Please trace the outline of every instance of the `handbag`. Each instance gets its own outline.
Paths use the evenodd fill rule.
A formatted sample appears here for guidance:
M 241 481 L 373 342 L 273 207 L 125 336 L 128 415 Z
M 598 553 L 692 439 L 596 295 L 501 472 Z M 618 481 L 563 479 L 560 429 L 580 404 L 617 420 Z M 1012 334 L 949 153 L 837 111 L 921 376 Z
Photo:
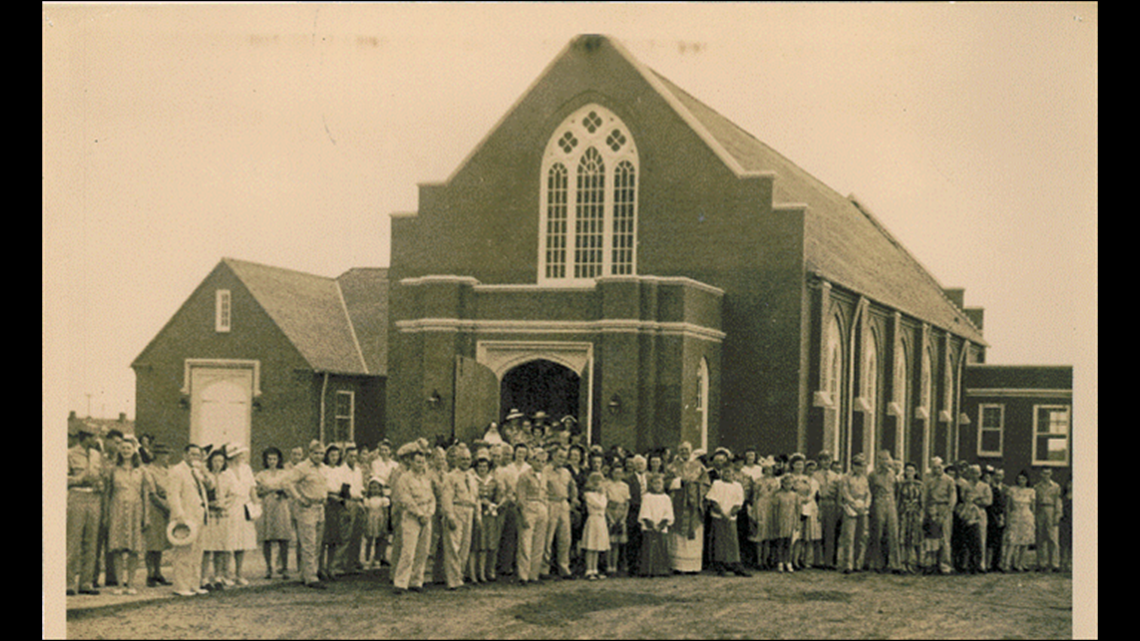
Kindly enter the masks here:
M 261 504 L 256 503 L 246 503 L 244 505 L 246 521 L 254 521 L 262 516 L 263 512 Z

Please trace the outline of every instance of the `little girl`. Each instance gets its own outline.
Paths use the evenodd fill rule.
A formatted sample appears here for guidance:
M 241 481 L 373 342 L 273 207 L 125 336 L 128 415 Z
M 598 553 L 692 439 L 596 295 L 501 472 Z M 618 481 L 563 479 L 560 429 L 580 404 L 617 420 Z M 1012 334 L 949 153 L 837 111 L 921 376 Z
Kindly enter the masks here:
M 671 574 L 671 565 L 668 550 L 667 536 L 668 528 L 674 523 L 674 515 L 672 501 L 664 492 L 664 477 L 660 474 L 650 474 L 647 479 L 648 493 L 643 497 L 638 517 L 642 532 L 639 569 L 640 576 L 667 576 Z
M 607 498 L 603 487 L 604 477 L 601 472 L 596 471 L 590 473 L 586 481 L 583 492 L 583 497 L 588 514 L 584 527 L 582 541 L 582 547 L 585 552 L 586 578 L 590 580 L 595 580 L 605 578 L 605 574 L 600 574 L 598 570 L 599 553 L 608 551 L 610 547 L 610 537 L 606 519 Z
M 369 481 L 367 496 L 365 500 L 366 522 L 365 535 L 366 539 L 365 556 L 365 568 L 379 568 L 384 561 L 388 541 L 390 496 L 390 491 L 379 477 L 372 477 Z
M 624 465 L 621 458 L 615 457 L 610 466 L 610 477 L 603 485 L 607 500 L 606 514 L 608 527 L 610 534 L 610 549 L 607 558 L 607 573 L 611 575 L 617 575 L 619 568 L 619 559 L 623 565 L 628 566 L 628 561 L 625 557 L 625 548 L 628 541 L 627 524 L 631 497 L 629 485 L 624 479 Z
M 792 572 L 791 546 L 792 540 L 800 520 L 802 510 L 801 499 L 795 488 L 795 480 L 792 474 L 785 474 L 780 477 L 780 489 L 772 496 L 774 527 L 772 534 L 778 568 L 780 572 Z

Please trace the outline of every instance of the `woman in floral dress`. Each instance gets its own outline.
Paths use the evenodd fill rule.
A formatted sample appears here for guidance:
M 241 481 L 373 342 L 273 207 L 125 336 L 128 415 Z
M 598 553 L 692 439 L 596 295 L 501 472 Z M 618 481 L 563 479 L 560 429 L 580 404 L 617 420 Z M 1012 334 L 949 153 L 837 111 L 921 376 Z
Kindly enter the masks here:
M 289 546 L 294 538 L 294 531 L 290 497 L 287 490 L 288 472 L 284 469 L 282 452 L 276 447 L 268 447 L 262 455 L 264 469 L 255 475 L 255 487 L 262 504 L 261 526 L 259 532 L 266 568 L 266 579 L 272 578 L 272 551 L 275 545 L 278 549 L 278 574 L 281 579 L 287 578 L 288 552 Z
M 774 530 L 774 508 L 773 497 L 780 488 L 780 480 L 772 475 L 774 471 L 774 460 L 767 458 L 761 464 L 762 475 L 753 485 L 749 512 L 752 528 L 749 540 L 756 544 L 757 565 L 762 569 L 771 569 L 773 561 L 773 556 L 771 552 L 772 543 L 776 538 Z
M 896 485 L 899 524 L 900 558 L 906 571 L 913 574 L 920 571 L 922 556 L 924 508 L 924 497 L 923 484 L 917 475 L 917 466 L 912 461 L 904 465 L 903 480 Z
M 1014 486 L 1010 487 L 1007 496 L 1007 523 L 1003 548 L 1002 570 L 1028 571 L 1023 563 L 1026 549 L 1036 541 L 1036 525 L 1035 516 L 1036 492 L 1029 484 L 1029 474 L 1024 471 L 1018 473 Z
M 146 551 L 146 543 L 143 533 L 147 517 L 150 488 L 149 478 L 142 468 L 137 444 L 129 440 L 122 440 L 116 466 L 112 469 L 107 549 L 114 557 L 116 574 L 123 587 L 113 591 L 114 594 L 136 594 L 137 590 L 132 585 L 132 579 L 136 573 L 139 559 Z

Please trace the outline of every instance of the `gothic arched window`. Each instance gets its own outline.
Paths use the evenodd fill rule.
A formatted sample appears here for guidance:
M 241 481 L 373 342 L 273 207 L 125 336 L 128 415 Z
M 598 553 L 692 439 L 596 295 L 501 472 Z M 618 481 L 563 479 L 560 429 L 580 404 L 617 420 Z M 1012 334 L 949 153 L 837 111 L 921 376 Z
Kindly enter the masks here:
M 544 152 L 542 169 L 538 280 L 541 284 L 560 285 L 585 284 L 600 276 L 636 274 L 637 187 L 638 155 L 629 130 L 615 114 L 596 103 L 579 108 L 556 129 Z

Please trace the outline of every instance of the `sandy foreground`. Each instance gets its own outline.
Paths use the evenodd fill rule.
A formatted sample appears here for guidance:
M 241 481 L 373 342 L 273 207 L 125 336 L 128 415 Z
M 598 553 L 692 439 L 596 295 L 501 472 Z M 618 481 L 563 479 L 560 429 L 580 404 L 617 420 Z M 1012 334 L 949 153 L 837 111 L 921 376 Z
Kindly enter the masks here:
M 656 578 L 611 578 L 600 581 L 548 581 L 536 586 L 520 586 L 508 580 L 450 591 L 441 586 L 428 586 L 422 594 L 393 595 L 385 568 L 338 579 L 323 591 L 307 589 L 294 582 L 255 580 L 251 586 L 190 598 L 173 597 L 160 588 L 142 589 L 139 597 L 68 597 L 67 636 L 74 639 L 129 638 L 494 638 L 498 639 L 565 638 L 1072 638 L 1073 630 L 1072 576 L 1068 574 L 999 574 L 951 576 L 901 576 L 871 573 L 844 574 L 810 569 L 790 575 L 759 571 L 749 578 L 719 577 L 713 574 Z

